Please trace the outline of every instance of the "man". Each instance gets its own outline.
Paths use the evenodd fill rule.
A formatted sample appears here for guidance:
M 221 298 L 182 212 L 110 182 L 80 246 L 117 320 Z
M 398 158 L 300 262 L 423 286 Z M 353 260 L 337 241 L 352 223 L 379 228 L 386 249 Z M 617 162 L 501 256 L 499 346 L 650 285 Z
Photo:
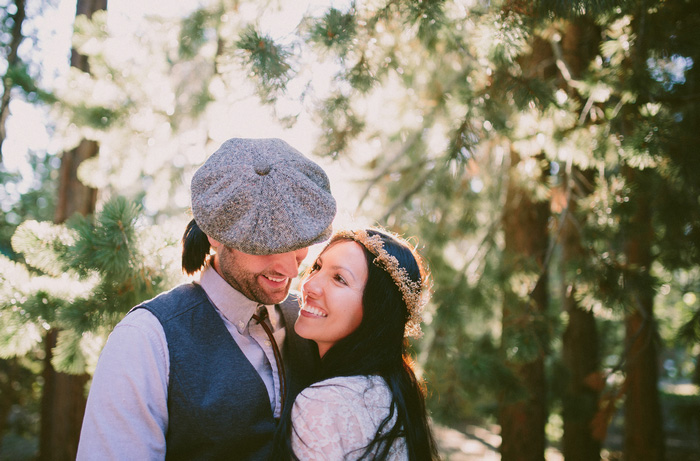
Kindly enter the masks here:
M 78 459 L 148 460 L 153 459 L 268 459 L 276 423 L 285 404 L 290 405 L 304 385 L 316 362 L 314 346 L 296 335 L 293 326 L 299 310 L 295 296 L 287 299 L 291 283 L 311 245 L 329 238 L 336 207 L 325 171 L 280 139 L 232 139 L 225 142 L 195 173 L 191 184 L 193 217 L 183 237 L 183 269 L 190 274 L 203 268 L 198 283 L 184 284 L 134 308 L 114 329 L 102 352 L 91 384 L 78 451 Z M 210 245 L 216 252 L 209 258 Z

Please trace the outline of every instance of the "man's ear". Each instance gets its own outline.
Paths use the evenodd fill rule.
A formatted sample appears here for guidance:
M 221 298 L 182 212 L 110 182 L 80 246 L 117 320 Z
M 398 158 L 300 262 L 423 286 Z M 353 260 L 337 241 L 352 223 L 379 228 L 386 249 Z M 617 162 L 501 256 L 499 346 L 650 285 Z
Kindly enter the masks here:
M 209 242 L 212 248 L 216 251 L 218 251 L 218 249 L 221 245 L 221 243 L 211 237 L 207 236 Z

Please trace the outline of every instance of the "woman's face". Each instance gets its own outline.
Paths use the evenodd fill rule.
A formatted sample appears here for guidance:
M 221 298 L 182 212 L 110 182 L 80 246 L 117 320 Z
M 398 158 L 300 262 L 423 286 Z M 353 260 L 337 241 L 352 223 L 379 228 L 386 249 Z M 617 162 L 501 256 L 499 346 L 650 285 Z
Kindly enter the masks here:
M 351 334 L 361 323 L 363 314 L 362 305 L 362 298 L 368 275 L 367 263 L 362 246 L 351 240 L 340 240 L 333 243 L 320 254 L 308 276 L 302 282 L 301 288 L 302 296 L 302 305 L 299 317 L 295 325 L 295 330 L 301 337 L 315 341 L 318 345 L 321 357 L 337 342 Z

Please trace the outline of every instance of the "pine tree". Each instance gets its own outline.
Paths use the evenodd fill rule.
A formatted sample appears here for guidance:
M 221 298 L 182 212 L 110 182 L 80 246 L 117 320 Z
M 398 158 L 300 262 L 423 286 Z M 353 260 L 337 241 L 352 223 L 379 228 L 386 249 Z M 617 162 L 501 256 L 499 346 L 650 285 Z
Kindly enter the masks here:
M 457 425 L 477 414 L 502 415 L 504 457 L 543 459 L 544 423 L 562 401 L 566 456 L 596 459 L 610 419 L 625 396 L 628 434 L 654 432 L 654 436 L 627 439 L 626 452 L 663 456 L 653 342 L 657 340 L 653 294 L 660 266 L 669 273 L 698 267 L 697 156 L 691 155 L 697 142 L 698 13 L 689 0 L 610 2 L 507 1 L 465 5 L 462 1 L 399 1 L 353 4 L 346 10 L 332 8 L 301 23 L 296 39 L 277 44 L 259 25 L 244 22 L 239 2 L 212 2 L 186 17 L 181 27 L 179 48 L 144 33 L 130 62 L 113 62 L 103 18 L 76 23 L 77 44 L 87 43 L 94 75 L 73 77 L 88 85 L 108 85 L 116 96 L 103 102 L 84 94 L 62 93 L 71 120 L 116 154 L 100 183 L 107 191 L 123 190 L 148 205 L 149 211 L 174 209 L 173 194 L 157 194 L 198 162 L 190 153 L 212 142 L 208 125 L 233 98 L 252 88 L 281 115 L 290 96 L 314 109 L 322 132 L 317 153 L 330 156 L 348 168 L 363 170 L 361 209 L 397 232 L 418 236 L 435 277 L 435 294 L 427 318 L 425 339 L 414 344 L 431 393 L 428 401 L 436 420 Z M 138 77 L 139 62 L 147 62 L 160 83 L 156 89 Z M 336 70 L 332 80 L 316 87 L 315 63 Z M 600 370 L 600 357 L 620 356 L 611 369 Z M 178 166 L 171 168 L 167 156 L 148 155 L 163 150 L 178 158 Z M 138 182 L 142 174 L 156 185 L 144 193 Z M 546 366 L 559 360 L 559 332 L 563 333 L 561 368 Z M 564 396 L 548 391 L 555 383 L 566 383 Z M 133 181 L 118 183 L 127 164 Z M 698 315 L 684 330 L 692 338 Z M 95 160 L 90 162 L 91 171 L 104 172 Z M 562 261 L 562 272 L 552 270 L 553 263 Z M 153 199 L 154 195 L 167 196 L 166 204 Z M 518 435 L 517 427 L 526 427 L 529 435 Z M 168 125 L 168 131 L 147 128 Z
M 489 194 L 482 172 L 502 174 L 503 150 L 518 154 L 516 172 L 529 173 L 526 192 L 518 195 L 534 215 L 535 205 L 551 197 L 546 177 L 532 172 L 547 171 L 547 163 L 570 175 L 580 171 L 596 189 L 567 199 L 568 206 L 560 207 L 560 222 L 574 224 L 567 215 L 588 217 L 579 221 L 579 242 L 569 243 L 566 266 L 578 265 L 568 303 L 567 357 L 586 351 L 587 370 L 575 373 L 577 395 L 569 397 L 587 402 L 581 424 L 570 424 L 577 418 L 567 406 L 565 427 L 588 427 L 584 438 L 586 459 L 595 458 L 616 400 L 605 400 L 600 414 L 594 415 L 595 397 L 601 388 L 597 347 L 583 351 L 584 340 L 571 344 L 574 328 L 596 335 L 593 314 L 598 308 L 631 313 L 627 326 L 634 326 L 634 316 L 644 313 L 645 321 L 629 330 L 632 338 L 653 338 L 651 255 L 636 252 L 659 244 L 667 226 L 655 218 L 666 213 L 648 194 L 656 187 L 666 188 L 681 178 L 668 175 L 684 162 L 663 139 L 681 127 L 653 115 L 670 95 L 670 63 L 692 54 L 673 34 L 690 29 L 695 20 L 688 2 L 505 2 L 467 9 L 450 2 L 390 2 L 368 6 L 353 4 L 347 12 L 334 9 L 308 23 L 306 41 L 337 61 L 339 86 L 326 97 L 319 120 L 324 130 L 319 150 L 340 158 L 357 155 L 354 145 L 377 146 L 389 154 L 363 157 L 371 177 L 363 203 L 376 202 L 379 221 L 399 230 L 425 236 L 428 259 L 443 273 L 436 284 L 435 310 L 421 357 L 441 399 L 435 410 L 439 415 L 471 407 L 459 393 L 469 387 L 462 362 L 489 367 L 487 359 L 450 362 L 451 371 L 441 363 L 455 359 L 457 348 L 471 352 L 463 310 L 462 300 L 476 297 L 454 287 L 469 278 L 469 266 L 484 270 L 479 282 L 485 285 L 491 259 L 463 265 L 458 250 L 474 245 L 474 219 L 479 198 L 498 210 L 508 204 L 503 184 L 492 181 L 501 193 Z M 644 391 L 650 405 L 639 406 L 634 389 L 656 389 L 657 374 L 636 374 L 633 363 L 655 370 L 653 350 L 633 352 L 631 343 L 611 346 L 623 352 L 628 413 L 636 406 L 635 421 L 627 424 L 657 433 L 644 439 L 628 439 L 627 453 L 663 453 L 656 391 Z M 549 332 L 559 327 L 542 309 L 542 329 L 527 326 L 519 333 L 503 327 L 503 340 L 523 350 L 548 350 Z M 697 254 L 688 237 L 695 235 L 697 203 L 685 203 L 684 193 L 664 195 L 684 202 L 692 212 L 683 215 L 686 233 L 677 249 L 686 247 L 689 256 Z M 494 366 L 485 368 L 502 382 L 504 392 L 524 391 L 527 381 Z M 539 229 L 554 247 L 572 239 L 572 230 L 559 226 Z M 504 270 L 496 283 L 507 297 L 508 282 L 528 280 L 520 272 Z M 453 191 L 471 183 L 481 191 L 448 201 L 435 191 Z M 542 435 L 519 457 L 542 459 Z M 541 413 L 517 423 L 542 431 L 545 418 Z M 672 23 L 662 15 L 686 14 L 671 29 L 650 25 Z M 543 245 L 537 253 L 521 249 L 523 258 L 536 267 Z M 464 217 L 460 227 L 448 227 L 446 218 L 455 212 Z M 524 442 L 504 432 L 504 451 Z M 543 258 L 532 273 L 547 274 L 550 258 Z M 645 242 L 630 231 L 646 225 Z M 508 261 L 497 244 L 490 255 Z M 439 148 L 431 145 L 430 135 L 445 140 Z M 689 79 L 695 67 L 687 66 L 679 72 Z M 509 228 L 496 228 L 494 243 Z M 613 386 L 604 395 L 623 395 Z M 629 286 L 644 289 L 629 297 Z M 382 89 L 391 88 L 401 105 Z M 636 216 L 625 208 L 649 214 Z M 676 48 L 682 57 L 670 58 Z M 513 232 L 527 229 L 515 224 Z M 527 332 L 536 332 L 533 342 Z M 658 179 L 637 181 L 646 176 Z M 695 119 L 690 113 L 679 117 Z
M 0 256 L 0 278 L 2 285 L 0 312 L 0 356 L 7 358 L 33 354 L 44 339 L 44 331 L 57 331 L 56 345 L 51 353 L 51 365 L 57 372 L 74 376 L 89 375 L 94 369 L 100 351 L 110 331 L 131 307 L 177 283 L 177 239 L 158 226 L 145 227 L 138 222 L 142 217 L 141 207 L 120 197 L 106 202 L 97 215 L 76 215 L 64 225 L 28 220 L 19 227 L 12 238 L 13 249 L 26 259 L 27 265 L 15 262 L 4 256 Z M 70 439 L 62 439 L 62 445 L 66 451 L 71 447 Z
M 56 370 L 53 364 L 54 349 L 64 346 L 59 341 L 59 329 L 53 328 L 47 331 L 44 339 L 45 365 L 43 376 L 44 382 L 42 394 L 41 429 L 39 451 L 39 459 L 45 460 L 54 459 L 66 460 L 75 458 L 86 401 L 84 388 L 89 378 L 89 374 L 66 374 Z M 94 140 L 82 139 L 77 146 L 63 153 L 61 160 L 59 187 L 54 222 L 61 224 L 76 212 L 85 216 L 94 212 L 97 198 L 97 190 L 82 183 L 78 178 L 78 169 L 81 163 L 97 155 L 99 146 Z M 96 12 L 107 8 L 106 0 L 77 0 L 76 16 L 83 15 L 89 18 Z M 86 57 L 73 50 L 71 56 L 71 66 L 83 72 L 89 72 L 89 65 Z
M 4 448 L 11 443 L 0 445 L 3 456 L 14 457 L 29 457 L 31 452 L 35 450 L 32 437 L 38 430 L 34 417 L 38 412 L 41 385 L 40 380 L 41 363 L 36 352 L 37 346 L 29 353 L 21 357 L 4 358 L 4 354 L 0 354 L 0 436 L 5 442 L 5 435 L 15 441 L 28 442 L 19 444 L 14 454 Z M 56 186 L 51 174 L 53 170 L 48 155 L 41 158 L 37 155 L 32 155 L 31 160 L 32 170 L 35 174 L 34 179 L 35 188 L 19 196 L 19 200 L 15 202 L 7 213 L 0 213 L 0 253 L 20 264 L 25 260 L 11 249 L 11 238 L 20 222 L 24 220 L 51 221 L 53 214 L 53 202 Z M 17 189 L 23 180 L 21 174 L 0 172 L 1 181 L 6 190 L 13 187 Z M 10 202 L 11 198 L 6 194 L 1 194 L 0 199 L 4 204 Z M 0 316 L 2 316 L 4 307 L 0 307 Z

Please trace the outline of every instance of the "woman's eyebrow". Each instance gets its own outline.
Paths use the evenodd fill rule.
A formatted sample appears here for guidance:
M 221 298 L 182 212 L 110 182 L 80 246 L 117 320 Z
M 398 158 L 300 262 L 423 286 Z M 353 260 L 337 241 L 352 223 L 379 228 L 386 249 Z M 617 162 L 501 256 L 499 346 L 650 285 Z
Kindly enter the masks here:
M 356 281 L 358 279 L 357 278 L 351 269 L 341 264 L 335 264 L 330 267 L 330 268 L 336 270 L 341 270 L 348 273 L 352 278 L 352 279 Z

